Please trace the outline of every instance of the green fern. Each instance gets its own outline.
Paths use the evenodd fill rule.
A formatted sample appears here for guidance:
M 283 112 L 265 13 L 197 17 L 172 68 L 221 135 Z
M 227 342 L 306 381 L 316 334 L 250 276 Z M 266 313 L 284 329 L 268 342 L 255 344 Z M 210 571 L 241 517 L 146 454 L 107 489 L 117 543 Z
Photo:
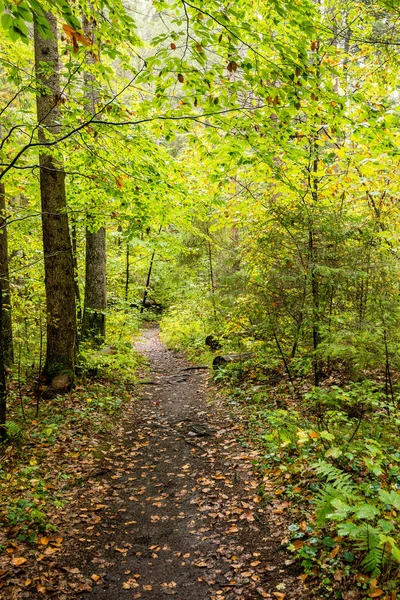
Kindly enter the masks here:
M 320 460 L 315 463 L 312 466 L 313 469 L 317 474 L 326 479 L 327 482 L 331 482 L 334 487 L 339 489 L 342 488 L 346 490 L 351 493 L 354 493 L 355 487 L 351 481 L 351 475 L 342 471 L 338 468 L 327 462 L 322 460 Z
M 344 519 L 354 510 L 352 505 L 355 498 L 355 488 L 351 481 L 350 475 L 342 472 L 341 470 L 324 461 L 320 460 L 312 466 L 317 474 L 325 478 L 327 482 L 317 494 L 315 500 L 317 522 L 318 526 L 323 526 L 330 516 L 334 516 L 338 519 Z
M 366 554 L 362 562 L 362 565 L 366 572 L 370 573 L 372 577 L 376 577 L 381 573 L 385 560 L 385 549 L 381 542 L 381 538 L 380 531 L 375 528 L 368 525 L 363 525 L 358 528 L 356 544 L 356 548 L 361 552 Z

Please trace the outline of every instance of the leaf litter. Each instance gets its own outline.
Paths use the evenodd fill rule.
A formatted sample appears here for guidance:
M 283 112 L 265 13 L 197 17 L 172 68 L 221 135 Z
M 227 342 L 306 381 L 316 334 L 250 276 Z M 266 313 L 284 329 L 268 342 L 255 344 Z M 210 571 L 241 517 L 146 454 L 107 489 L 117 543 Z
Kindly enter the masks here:
M 79 484 L 64 492 L 67 502 L 57 518 L 58 533 L 38 538 L 37 551 L 27 550 L 28 556 L 11 555 L 1 580 L 0 599 L 9 600 L 55 597 L 59 600 L 91 598 L 105 599 L 136 598 L 159 599 L 171 595 L 180 600 L 287 598 L 295 599 L 308 598 L 310 594 L 299 578 L 300 570 L 280 543 L 282 532 L 275 531 L 279 524 L 258 493 L 260 481 L 251 464 L 258 458 L 257 450 L 243 447 L 238 441 L 241 425 L 232 421 L 226 409 L 216 397 L 207 398 L 207 378 L 203 370 L 191 370 L 189 376 L 171 385 L 156 374 L 158 370 L 173 374 L 188 366 L 183 359 L 164 348 L 155 328 L 146 330 L 138 348 L 147 355 L 153 367 L 151 392 L 146 392 L 126 406 L 123 419 L 116 423 L 107 447 L 96 464 L 83 465 Z

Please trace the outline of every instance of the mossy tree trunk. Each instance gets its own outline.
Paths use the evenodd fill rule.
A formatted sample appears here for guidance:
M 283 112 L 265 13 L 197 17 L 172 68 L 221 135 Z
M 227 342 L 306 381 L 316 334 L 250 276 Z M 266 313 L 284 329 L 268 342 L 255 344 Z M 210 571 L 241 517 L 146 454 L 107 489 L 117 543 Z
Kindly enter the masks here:
M 72 250 L 68 221 L 65 185 L 65 175 L 61 159 L 54 156 L 43 148 L 40 153 L 40 183 L 46 295 L 47 321 L 47 335 L 46 358 L 43 374 L 49 382 L 59 375 L 67 376 L 72 384 L 76 351 L 76 313 L 74 283 L 74 274 Z M 35 27 L 34 39 L 35 43 L 35 65 L 38 89 L 37 98 L 38 133 L 40 141 L 44 143 L 51 140 L 61 132 L 61 115 L 60 104 L 61 96 L 56 18 L 50 13 L 45 13 L 54 37 L 45 40 Z

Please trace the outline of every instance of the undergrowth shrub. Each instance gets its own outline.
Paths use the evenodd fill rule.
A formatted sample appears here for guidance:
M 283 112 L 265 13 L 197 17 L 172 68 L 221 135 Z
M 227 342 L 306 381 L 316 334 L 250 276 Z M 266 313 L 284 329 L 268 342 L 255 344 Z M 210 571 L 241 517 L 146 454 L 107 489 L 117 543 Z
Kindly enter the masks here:
M 338 569 L 349 576 L 361 572 L 372 578 L 384 577 L 389 589 L 394 589 L 399 579 L 400 553 L 400 454 L 398 443 L 399 407 L 386 397 L 384 386 L 368 379 L 341 387 L 313 388 L 296 401 L 289 391 L 280 389 L 278 384 L 245 381 L 238 387 L 235 369 L 227 368 L 218 372 L 216 380 L 228 382 L 229 399 L 234 409 L 239 403 L 245 412 L 249 436 L 257 441 L 264 451 L 260 467 L 265 473 L 272 473 L 279 489 L 298 509 L 301 517 L 289 526 L 291 540 L 288 547 L 300 557 L 307 572 L 314 576 L 320 572 L 328 595 L 332 590 L 332 577 L 328 571 Z M 307 514 L 307 526 L 302 525 Z

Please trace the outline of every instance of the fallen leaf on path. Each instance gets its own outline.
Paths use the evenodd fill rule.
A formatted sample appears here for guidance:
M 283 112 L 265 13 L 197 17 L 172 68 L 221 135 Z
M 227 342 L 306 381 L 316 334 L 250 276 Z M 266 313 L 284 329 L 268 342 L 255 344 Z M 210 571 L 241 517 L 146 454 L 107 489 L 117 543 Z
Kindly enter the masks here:
M 239 531 L 238 527 L 234 525 L 232 526 L 227 530 L 226 531 L 227 534 L 236 533 Z
M 15 566 L 19 566 L 27 562 L 27 559 L 22 557 L 16 557 L 11 560 L 11 564 Z

